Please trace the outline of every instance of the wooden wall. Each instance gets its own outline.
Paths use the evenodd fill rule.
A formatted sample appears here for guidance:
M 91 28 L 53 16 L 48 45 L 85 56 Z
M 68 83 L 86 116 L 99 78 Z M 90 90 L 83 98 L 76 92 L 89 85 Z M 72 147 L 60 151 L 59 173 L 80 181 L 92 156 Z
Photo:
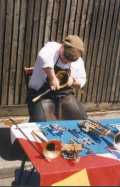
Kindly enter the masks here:
M 86 93 L 78 98 L 84 103 L 120 103 L 120 0 L 0 0 L 0 106 L 21 105 L 25 104 L 25 96 L 26 94 L 23 67 L 34 65 L 37 54 L 40 49 L 44 44 L 46 42 L 50 40 L 55 40 L 59 42 L 68 34 L 77 34 L 84 40 L 86 51 L 84 57 L 87 74 L 87 83 L 84 89 Z

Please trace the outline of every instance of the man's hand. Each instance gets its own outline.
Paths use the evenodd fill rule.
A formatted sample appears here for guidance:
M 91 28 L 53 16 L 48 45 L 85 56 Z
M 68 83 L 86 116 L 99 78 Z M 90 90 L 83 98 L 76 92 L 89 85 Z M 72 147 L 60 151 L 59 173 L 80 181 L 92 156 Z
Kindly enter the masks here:
M 55 74 L 54 69 L 49 67 L 47 67 L 43 69 L 44 71 L 47 75 L 49 82 L 51 90 L 59 90 L 60 88 L 60 84 L 58 79 Z
M 69 87 L 73 86 L 76 87 L 80 87 L 80 81 L 78 79 L 74 79 L 71 75 L 68 80 L 67 86 L 68 84 Z
M 73 86 L 78 87 L 80 87 L 80 81 L 78 79 L 74 79 Z
M 56 76 L 52 78 L 49 83 L 50 83 L 51 90 L 59 90 L 60 88 L 59 80 L 58 80 Z
M 70 76 L 68 80 L 67 84 L 70 88 L 73 84 L 74 80 L 72 76 Z

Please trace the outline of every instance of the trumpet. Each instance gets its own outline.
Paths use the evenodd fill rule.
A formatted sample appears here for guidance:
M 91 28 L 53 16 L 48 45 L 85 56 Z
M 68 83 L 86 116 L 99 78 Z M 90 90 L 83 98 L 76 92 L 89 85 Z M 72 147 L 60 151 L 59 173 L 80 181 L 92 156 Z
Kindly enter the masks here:
M 81 124 L 78 125 L 80 129 L 81 128 L 84 131 L 88 133 L 93 133 L 101 137 L 106 137 L 110 139 L 111 139 L 112 143 L 115 148 L 120 149 L 120 133 L 117 129 L 114 131 L 113 131 L 110 129 L 106 127 L 105 127 L 100 123 L 96 121 L 89 119 L 88 120 L 84 120 Z
M 69 77 L 69 73 L 63 70 L 60 71 L 59 70 L 56 74 L 57 79 L 58 78 L 60 84 L 60 88 L 59 89 L 65 88 L 67 85 L 67 84 Z M 32 99 L 33 104 L 34 103 L 38 101 L 44 96 L 51 91 L 51 88 L 48 88 L 46 91 Z

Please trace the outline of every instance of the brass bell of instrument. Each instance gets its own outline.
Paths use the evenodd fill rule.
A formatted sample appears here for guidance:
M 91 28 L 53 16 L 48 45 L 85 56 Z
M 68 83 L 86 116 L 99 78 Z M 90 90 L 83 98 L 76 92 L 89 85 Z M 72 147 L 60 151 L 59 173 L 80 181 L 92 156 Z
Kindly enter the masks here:
M 57 158 L 59 155 L 60 157 L 62 145 L 60 141 L 56 140 L 52 140 L 48 142 L 44 142 L 43 145 L 43 152 L 42 152 L 44 156 L 47 160 L 51 160 Z
M 57 77 L 60 83 L 60 89 L 63 88 L 65 88 L 67 85 L 69 77 L 69 73 L 63 70 L 61 70 L 56 73 L 56 77 Z
M 61 70 L 57 72 L 56 77 L 59 79 L 60 87 L 59 89 L 63 89 L 63 88 L 67 87 L 69 77 L 69 73 L 63 70 Z M 51 91 L 51 88 L 48 88 L 46 91 L 39 95 L 33 98 L 32 101 L 34 103 L 38 101 L 40 100 L 38 99 L 40 99 L 44 96 Z

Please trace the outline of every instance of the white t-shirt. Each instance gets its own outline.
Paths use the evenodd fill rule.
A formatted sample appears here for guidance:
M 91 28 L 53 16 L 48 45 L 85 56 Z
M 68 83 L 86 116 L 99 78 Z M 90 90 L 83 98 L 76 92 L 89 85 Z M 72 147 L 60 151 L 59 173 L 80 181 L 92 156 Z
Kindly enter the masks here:
M 63 69 L 69 69 L 70 67 L 71 72 L 71 76 L 78 79 L 80 82 L 81 87 L 83 87 L 85 85 L 86 81 L 86 74 L 85 70 L 84 63 L 83 59 L 81 57 L 75 61 L 70 63 L 71 64 L 63 64 L 59 57 L 59 50 L 61 46 L 61 44 L 56 42 L 47 42 L 43 48 L 42 48 L 38 54 L 38 55 L 33 72 L 31 78 L 29 82 L 29 87 L 35 90 L 39 90 L 46 80 L 47 76 L 43 69 L 44 68 L 49 67 L 54 68 L 54 66 L 56 63 L 57 61 L 57 66 L 62 68 Z

